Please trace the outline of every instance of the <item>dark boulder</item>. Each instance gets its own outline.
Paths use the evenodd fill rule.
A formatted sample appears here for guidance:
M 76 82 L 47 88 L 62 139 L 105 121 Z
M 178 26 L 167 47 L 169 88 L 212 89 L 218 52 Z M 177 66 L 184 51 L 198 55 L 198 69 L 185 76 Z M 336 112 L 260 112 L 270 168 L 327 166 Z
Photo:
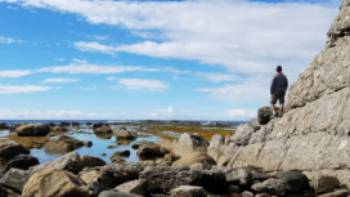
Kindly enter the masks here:
M 193 179 L 192 174 L 189 168 L 185 167 L 180 167 L 160 166 L 157 166 L 153 167 L 148 167 L 140 174 L 140 178 L 148 181 L 148 186 L 147 193 L 166 193 L 170 191 L 171 189 L 184 185 L 190 185 Z
M 137 150 L 137 155 L 139 156 L 140 160 L 154 160 L 159 158 L 163 158 L 165 155 L 169 153 L 169 150 L 166 149 L 158 144 L 149 142 L 144 142 L 146 143 L 142 143 Z
M 31 124 L 27 124 L 25 125 L 21 125 L 15 128 L 15 132 L 16 132 L 18 136 L 46 136 L 50 131 L 50 126 L 47 124 L 37 125 Z
M 263 107 L 258 110 L 257 120 L 258 119 L 259 124 L 264 125 L 266 124 L 272 119 L 273 115 L 272 111 L 270 107 Z
M 20 154 L 28 154 L 30 153 L 23 145 L 15 143 L 10 142 L 6 143 L 0 144 L 0 158 L 9 159 L 10 159 Z
M 98 178 L 98 182 L 105 186 L 107 188 L 113 188 L 123 183 L 137 179 L 138 179 L 139 175 L 141 171 L 141 167 L 137 165 L 123 164 L 117 163 L 119 164 L 113 164 L 106 166 L 105 166 L 101 169 L 101 173 Z
M 39 160 L 35 157 L 30 155 L 20 154 L 11 159 L 7 164 L 5 169 L 8 170 L 12 168 L 15 168 L 25 170 L 29 169 L 31 167 L 39 164 Z
M 281 180 L 285 182 L 287 186 L 287 192 L 290 193 L 301 193 L 306 190 L 309 190 L 310 188 L 309 181 L 307 177 L 302 173 L 298 171 L 288 171 L 286 172 L 280 172 L 276 174 L 276 177 Z

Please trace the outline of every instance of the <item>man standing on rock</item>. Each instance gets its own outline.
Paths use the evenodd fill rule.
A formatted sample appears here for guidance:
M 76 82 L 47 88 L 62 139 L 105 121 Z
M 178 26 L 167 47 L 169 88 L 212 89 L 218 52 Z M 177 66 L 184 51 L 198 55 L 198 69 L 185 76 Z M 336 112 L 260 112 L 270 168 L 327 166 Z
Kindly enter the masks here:
M 277 117 L 279 114 L 281 117 L 284 112 L 284 109 L 285 97 L 288 86 L 288 80 L 286 76 L 282 73 L 282 66 L 278 65 L 276 69 L 277 73 L 275 77 L 273 79 L 271 85 L 271 90 L 270 88 L 271 96 L 271 105 L 272 111 L 275 117 Z M 275 104 L 276 106 L 277 101 L 279 101 L 280 105 L 280 113 L 278 113 Z

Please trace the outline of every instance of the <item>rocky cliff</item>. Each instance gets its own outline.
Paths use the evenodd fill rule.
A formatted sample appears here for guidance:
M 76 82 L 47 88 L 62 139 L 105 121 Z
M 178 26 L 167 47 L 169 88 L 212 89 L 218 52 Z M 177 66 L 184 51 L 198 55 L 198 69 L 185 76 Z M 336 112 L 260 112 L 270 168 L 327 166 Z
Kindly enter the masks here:
M 216 135 L 211 142 L 208 152 L 222 165 L 236 167 L 249 166 L 249 165 L 261 167 L 268 171 L 276 171 L 297 169 L 303 171 L 311 177 L 318 174 L 329 174 L 336 175 L 340 181 L 350 186 L 350 64 L 350 0 L 343 0 L 339 14 L 329 30 L 328 39 L 324 50 L 317 55 L 309 67 L 300 75 L 298 80 L 290 89 L 288 96 L 288 111 L 282 118 L 274 119 L 266 125 L 259 125 L 253 121 L 249 124 L 241 125 L 237 128 L 236 134 L 227 139 Z

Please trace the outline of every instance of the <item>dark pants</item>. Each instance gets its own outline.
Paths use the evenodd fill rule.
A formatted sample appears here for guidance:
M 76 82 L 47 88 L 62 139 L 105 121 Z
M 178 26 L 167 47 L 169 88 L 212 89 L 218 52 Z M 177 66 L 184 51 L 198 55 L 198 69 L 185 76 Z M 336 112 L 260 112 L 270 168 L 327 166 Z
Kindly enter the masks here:
M 275 105 L 277 102 L 278 100 L 280 104 L 284 104 L 285 100 L 285 93 L 283 92 L 276 92 L 272 94 L 271 97 L 271 104 Z

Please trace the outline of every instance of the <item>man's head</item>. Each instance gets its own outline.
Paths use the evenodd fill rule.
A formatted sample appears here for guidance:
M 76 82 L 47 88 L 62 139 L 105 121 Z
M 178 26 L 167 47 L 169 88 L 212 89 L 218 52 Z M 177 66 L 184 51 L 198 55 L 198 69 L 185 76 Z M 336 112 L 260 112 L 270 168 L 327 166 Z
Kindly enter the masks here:
M 278 73 L 282 73 L 282 66 L 280 65 L 278 65 L 276 69 L 276 70 Z

